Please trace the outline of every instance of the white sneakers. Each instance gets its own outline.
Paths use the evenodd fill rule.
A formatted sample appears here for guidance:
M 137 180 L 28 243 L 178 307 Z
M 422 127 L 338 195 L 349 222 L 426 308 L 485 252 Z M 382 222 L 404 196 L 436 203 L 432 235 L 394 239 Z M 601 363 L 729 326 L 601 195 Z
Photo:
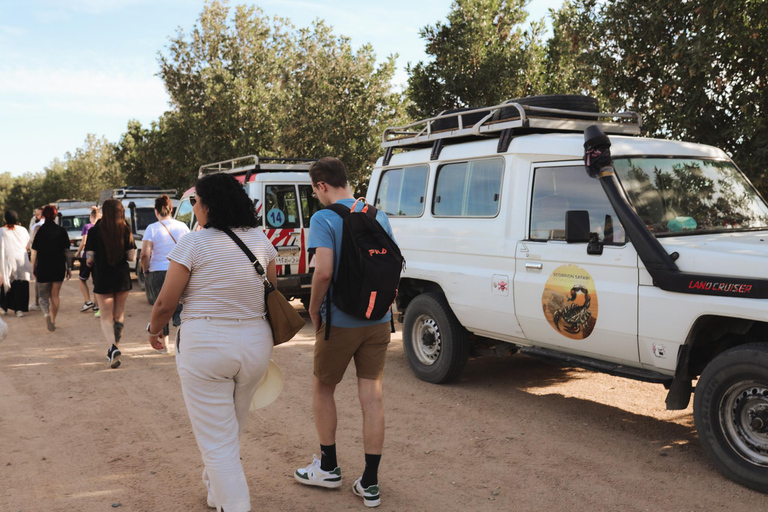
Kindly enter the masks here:
M 329 473 L 321 469 L 321 460 L 313 454 L 313 462 L 304 468 L 299 468 L 294 475 L 296 480 L 302 484 L 330 488 L 339 488 L 342 484 L 341 470 L 338 466 Z
M 360 484 L 362 477 L 359 477 L 354 483 L 352 489 L 353 493 L 358 496 L 363 498 L 366 507 L 378 507 L 381 503 L 380 494 L 378 485 L 372 485 L 364 489 Z
M 315 455 L 313 455 L 313 462 L 304 468 L 299 468 L 294 475 L 296 480 L 302 484 L 330 488 L 339 488 L 342 484 L 341 470 L 338 466 L 331 472 L 321 470 L 321 460 Z M 362 498 L 366 507 L 378 507 L 381 503 L 380 490 L 378 485 L 374 485 L 364 488 L 360 484 L 362 477 L 354 481 L 352 492 L 356 495 Z

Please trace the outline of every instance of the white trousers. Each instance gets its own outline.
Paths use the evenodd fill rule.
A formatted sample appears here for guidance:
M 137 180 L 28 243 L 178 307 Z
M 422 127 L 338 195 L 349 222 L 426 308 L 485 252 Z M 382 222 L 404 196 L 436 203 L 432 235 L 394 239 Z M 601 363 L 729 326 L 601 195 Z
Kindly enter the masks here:
M 195 436 L 205 465 L 203 479 L 219 512 L 247 512 L 251 510 L 249 492 L 241 461 L 239 440 L 246 422 L 252 397 L 266 372 L 273 348 L 272 334 L 267 319 L 239 320 L 205 318 L 189 320 L 182 324 L 177 342 L 176 361 L 184 398 Z

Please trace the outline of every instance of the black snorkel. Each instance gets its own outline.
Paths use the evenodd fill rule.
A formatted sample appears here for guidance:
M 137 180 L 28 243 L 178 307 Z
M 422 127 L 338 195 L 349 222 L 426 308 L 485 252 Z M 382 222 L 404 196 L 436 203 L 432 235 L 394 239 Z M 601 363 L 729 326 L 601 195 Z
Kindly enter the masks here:
M 675 262 L 678 258 L 677 252 L 670 255 L 648 229 L 632 207 L 617 178 L 610 150 L 611 142 L 598 125 L 591 125 L 584 131 L 584 160 L 587 172 L 590 177 L 598 179 L 609 201 L 614 209 L 637 253 L 653 280 L 654 285 L 666 291 L 682 293 L 762 299 L 768 298 L 768 280 L 723 276 L 686 273 L 680 271 Z

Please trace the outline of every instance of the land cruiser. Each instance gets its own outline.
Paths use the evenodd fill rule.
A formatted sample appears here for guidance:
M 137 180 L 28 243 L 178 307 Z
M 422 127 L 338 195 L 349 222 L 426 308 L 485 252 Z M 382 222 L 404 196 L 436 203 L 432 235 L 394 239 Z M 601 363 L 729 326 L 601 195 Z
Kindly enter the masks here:
M 254 154 L 230 160 L 203 165 L 199 169 L 198 177 L 217 172 L 229 173 L 242 183 L 248 195 L 254 202 L 259 220 L 266 235 L 279 252 L 276 260 L 279 290 L 288 298 L 299 298 L 307 307 L 311 289 L 311 273 L 309 267 L 310 260 L 306 247 L 311 216 L 321 208 L 319 201 L 314 197 L 308 172 L 312 159 L 273 158 L 260 158 Z M 189 199 L 194 193 L 193 187 L 182 196 L 175 218 L 188 224 L 191 229 L 195 229 L 196 224 Z
M 768 205 L 724 151 L 704 145 L 638 137 L 642 118 L 636 113 L 599 113 L 580 98 L 538 98 L 515 100 L 488 108 L 449 112 L 405 126 L 386 129 L 383 138 L 384 156 L 375 164 L 366 199 L 387 214 L 408 265 L 401 278 L 396 307 L 403 326 L 404 349 L 411 368 L 418 378 L 437 384 L 454 380 L 461 374 L 469 355 L 523 353 L 634 379 L 663 384 L 668 390 L 667 409 L 686 409 L 694 389 L 694 417 L 702 445 L 723 474 L 748 487 L 768 493 L 768 280 Z M 585 146 L 588 158 L 599 160 L 585 167 Z
M 125 210 L 126 220 L 131 228 L 137 248 L 136 260 L 129 262 L 130 269 L 136 273 L 138 286 L 141 290 L 145 290 L 145 277 L 140 265 L 141 249 L 141 240 L 148 225 L 156 221 L 154 206 L 155 199 L 161 195 L 166 194 L 171 198 L 174 208 L 178 207 L 177 193 L 176 189 L 164 189 L 148 186 L 130 186 L 117 189 L 106 190 L 101 193 L 98 203 L 100 207 L 106 199 L 116 199 L 121 201 Z

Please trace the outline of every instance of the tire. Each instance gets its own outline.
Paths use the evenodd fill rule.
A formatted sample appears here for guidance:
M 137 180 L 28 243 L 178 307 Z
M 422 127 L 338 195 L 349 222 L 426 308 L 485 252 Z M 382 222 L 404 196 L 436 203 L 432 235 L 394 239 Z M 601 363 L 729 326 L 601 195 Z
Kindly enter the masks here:
M 137 284 L 140 290 L 146 291 L 145 276 L 140 263 L 141 251 L 139 250 L 136 255 L 136 264 L 135 271 L 137 278 Z
M 588 96 L 580 95 L 542 95 L 509 100 L 508 103 L 518 103 L 523 105 L 586 112 L 599 112 L 599 104 L 597 99 Z M 498 116 L 494 116 L 494 121 L 518 117 L 519 113 L 517 109 L 513 107 L 499 109 Z M 547 113 L 546 116 L 551 117 L 573 119 L 584 119 L 598 121 L 593 117 L 582 116 L 567 114 L 561 114 Z
M 694 402 L 694 418 L 700 441 L 719 471 L 728 478 L 742 485 L 764 493 L 768 493 L 768 343 L 755 343 L 735 347 L 720 354 L 707 365 L 696 386 Z
M 446 383 L 457 379 L 463 370 L 469 355 L 469 343 L 467 332 L 454 315 L 442 294 L 434 293 L 427 293 L 416 296 L 407 306 L 403 324 L 403 340 L 404 348 L 409 365 L 414 373 L 419 379 L 436 384 Z

